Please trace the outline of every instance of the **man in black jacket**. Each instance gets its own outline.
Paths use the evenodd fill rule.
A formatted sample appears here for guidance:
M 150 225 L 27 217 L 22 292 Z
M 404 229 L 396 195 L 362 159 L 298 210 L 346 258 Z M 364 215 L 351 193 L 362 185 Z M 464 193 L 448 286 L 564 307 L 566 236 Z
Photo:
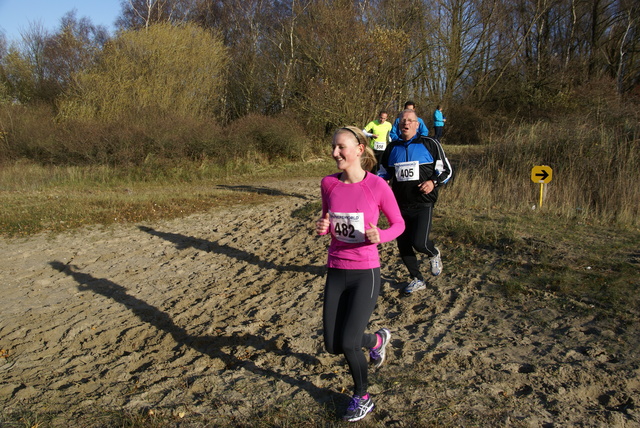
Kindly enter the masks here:
M 400 138 L 388 145 L 381 159 L 381 168 L 378 174 L 389 180 L 406 224 L 405 232 L 396 239 L 400 255 L 412 279 L 404 291 L 408 294 L 421 289 L 425 288 L 424 278 L 420 271 L 417 257 L 415 251 L 426 254 L 430 257 L 431 272 L 435 277 L 442 272 L 442 265 L 440 251 L 429 238 L 433 209 L 438 197 L 439 187 L 447 183 L 452 175 L 452 168 L 439 142 L 432 138 L 417 134 L 419 123 L 415 111 L 409 109 L 403 111 L 400 117 Z

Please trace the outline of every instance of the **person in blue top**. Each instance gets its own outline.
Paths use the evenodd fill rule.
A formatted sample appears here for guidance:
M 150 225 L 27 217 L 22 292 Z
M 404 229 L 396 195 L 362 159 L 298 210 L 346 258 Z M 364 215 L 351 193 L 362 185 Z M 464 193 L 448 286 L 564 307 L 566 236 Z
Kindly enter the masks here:
M 437 276 L 442 272 L 441 252 L 429 237 L 434 205 L 437 201 L 439 188 L 448 182 L 452 176 L 452 168 L 438 140 L 418 133 L 419 121 L 414 110 L 408 109 L 403 111 L 400 117 L 400 139 L 390 143 L 383 154 L 378 175 L 389 181 L 399 206 L 401 214 L 405 222 L 405 230 L 397 239 L 397 245 L 403 262 L 407 268 L 412 279 L 404 291 L 408 294 L 426 287 L 424 278 L 419 269 L 419 263 L 415 251 L 429 255 L 432 275 Z
M 435 138 L 439 140 L 442 138 L 446 119 L 443 115 L 441 109 L 441 105 L 437 105 L 436 109 L 433 115 L 434 126 Z
M 394 141 L 400 139 L 400 115 L 395 121 L 391 130 L 389 134 L 390 141 Z M 419 125 L 417 131 L 418 135 L 428 136 L 428 129 L 421 118 L 417 117 Z M 404 105 L 404 110 L 410 109 L 415 111 L 415 103 L 412 101 L 407 101 Z

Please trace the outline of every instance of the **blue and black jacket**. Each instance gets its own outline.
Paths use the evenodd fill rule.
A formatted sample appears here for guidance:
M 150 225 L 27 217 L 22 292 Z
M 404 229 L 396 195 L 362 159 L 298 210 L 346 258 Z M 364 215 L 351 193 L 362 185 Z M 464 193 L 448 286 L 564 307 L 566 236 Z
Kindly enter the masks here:
M 381 167 L 378 173 L 379 176 L 391 181 L 393 192 L 400 207 L 424 203 L 436 203 L 440 186 L 446 184 L 452 176 L 453 171 L 441 145 L 436 139 L 421 135 L 417 135 L 409 141 L 396 140 L 390 143 L 383 154 L 380 163 Z M 395 166 L 401 162 L 418 161 L 419 169 L 419 176 L 417 180 L 409 181 L 400 181 L 396 180 Z M 418 184 L 428 180 L 433 180 L 437 183 L 435 188 L 430 194 L 425 194 L 419 191 Z

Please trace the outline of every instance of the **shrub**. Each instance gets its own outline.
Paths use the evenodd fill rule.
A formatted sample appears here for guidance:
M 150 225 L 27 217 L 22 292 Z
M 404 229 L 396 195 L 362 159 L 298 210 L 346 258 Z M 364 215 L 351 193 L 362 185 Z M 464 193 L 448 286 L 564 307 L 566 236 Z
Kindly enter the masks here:
M 60 117 L 67 119 L 82 117 L 111 121 L 143 114 L 149 108 L 154 111 L 173 112 L 185 117 L 202 117 L 215 115 L 221 106 L 228 56 L 221 38 L 193 24 L 175 25 L 160 23 L 143 30 L 129 30 L 121 33 L 105 47 L 96 67 L 79 73 L 75 76 L 76 86 L 60 104 Z
M 0 162 L 27 158 L 42 164 L 75 165 L 87 165 L 94 164 L 120 166 L 144 164 L 150 158 L 172 160 L 178 162 L 208 159 L 222 165 L 238 160 L 262 163 L 302 159 L 310 148 L 309 140 L 304 130 L 297 121 L 287 116 L 268 117 L 254 114 L 237 120 L 224 127 L 212 118 L 202 117 L 191 117 L 151 107 L 140 109 L 138 114 L 107 121 L 96 118 L 70 118 L 60 121 L 54 120 L 54 112 L 46 106 L 5 105 L 0 108 Z
M 445 132 L 443 142 L 447 144 L 466 145 L 475 145 L 481 143 L 480 132 L 486 127 L 490 127 L 493 122 L 485 122 L 483 113 L 473 107 L 457 105 L 452 107 L 449 111 L 444 113 L 447 118 L 445 128 Z
M 273 117 L 251 114 L 231 123 L 227 128 L 224 140 L 225 152 L 234 157 L 254 156 L 258 160 L 272 161 L 280 159 L 287 159 L 292 160 L 301 158 L 309 146 L 309 141 L 303 128 L 288 116 L 284 115 Z
M 19 104 L 0 103 L 0 131 L 2 135 L 0 142 L 0 161 L 6 161 L 15 160 L 21 158 L 27 158 L 46 163 L 51 161 L 55 154 L 59 150 L 55 135 L 56 125 L 51 107 L 44 104 L 33 104 L 27 107 Z

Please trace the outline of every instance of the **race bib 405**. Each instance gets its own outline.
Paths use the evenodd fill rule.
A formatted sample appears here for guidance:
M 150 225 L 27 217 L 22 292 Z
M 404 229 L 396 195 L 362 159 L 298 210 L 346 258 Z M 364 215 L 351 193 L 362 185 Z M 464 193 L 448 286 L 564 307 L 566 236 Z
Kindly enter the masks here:
M 402 182 L 411 181 L 415 181 L 419 180 L 419 161 L 410 161 L 408 162 L 402 162 L 394 164 L 395 170 L 395 175 L 396 181 Z

